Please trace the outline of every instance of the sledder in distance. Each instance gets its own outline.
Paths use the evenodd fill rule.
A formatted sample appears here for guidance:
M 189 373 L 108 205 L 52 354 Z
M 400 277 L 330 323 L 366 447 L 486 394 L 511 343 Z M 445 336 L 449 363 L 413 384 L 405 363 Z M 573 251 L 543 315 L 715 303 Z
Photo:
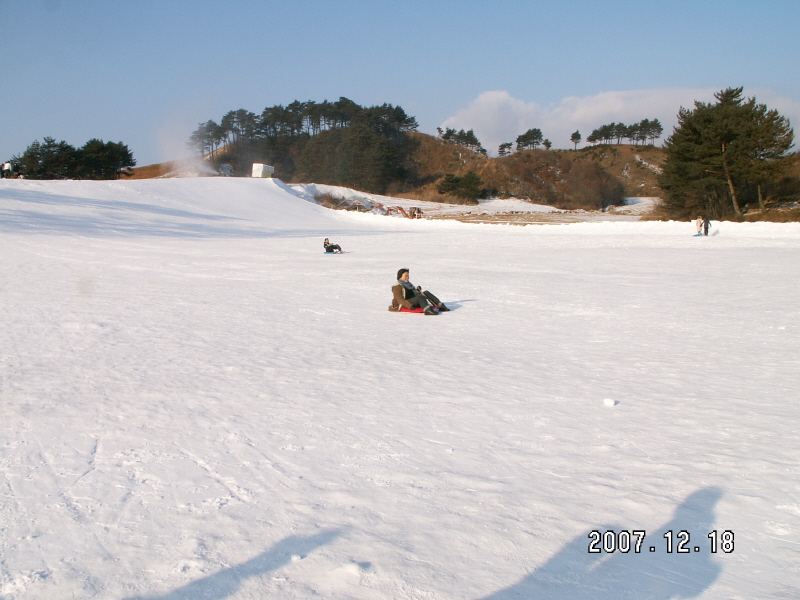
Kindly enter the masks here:
M 414 287 L 409 280 L 409 270 L 405 268 L 401 268 L 397 274 L 397 282 L 392 286 L 393 300 L 388 310 L 392 312 L 405 312 L 422 313 L 430 316 L 450 311 L 437 297 L 427 290 L 423 291 L 420 286 Z
M 329 240 L 329 238 L 325 238 L 324 243 L 324 249 L 325 253 L 344 253 L 341 247 L 337 244 L 332 244 Z

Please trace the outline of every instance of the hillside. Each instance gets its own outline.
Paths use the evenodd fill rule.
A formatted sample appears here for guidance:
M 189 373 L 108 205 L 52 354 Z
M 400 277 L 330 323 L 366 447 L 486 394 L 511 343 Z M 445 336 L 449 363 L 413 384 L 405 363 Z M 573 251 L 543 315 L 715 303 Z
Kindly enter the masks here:
M 661 171 L 661 165 L 666 157 L 663 148 L 652 146 L 621 145 L 599 145 L 578 150 L 577 154 L 584 158 L 594 161 L 607 172 L 621 182 L 624 187 L 626 197 L 643 197 L 653 196 L 660 197 L 663 193 L 658 185 L 658 176 Z
M 199 159 L 181 161 L 170 161 L 162 163 L 158 163 L 131 169 L 131 175 L 123 174 L 122 179 L 131 180 L 186 177 L 207 176 L 215 176 L 219 175 L 218 171 L 207 162 Z
M 525 198 L 535 202 L 569 209 L 574 208 L 595 209 L 610 204 L 619 204 L 622 197 L 656 197 L 661 194 L 657 184 L 658 166 L 663 159 L 663 151 L 654 147 L 604 146 L 577 151 L 559 150 L 531 150 L 518 152 L 506 157 L 490 158 L 425 134 L 414 134 L 417 145 L 412 155 L 419 182 L 416 188 L 397 195 L 431 201 L 442 201 L 445 197 L 435 191 L 437 185 L 448 172 L 461 177 L 472 170 L 482 178 L 486 187 L 494 191 L 497 196 Z
M 623 145 L 611 146 L 604 145 L 575 151 L 565 150 L 542 150 L 524 151 L 500 158 L 489 158 L 456 145 L 425 134 L 413 133 L 417 145 L 413 153 L 414 165 L 420 178 L 420 185 L 405 195 L 433 201 L 441 200 L 442 196 L 436 192 L 436 185 L 448 172 L 461 176 L 473 169 L 490 188 L 495 188 L 500 196 L 515 196 L 548 203 L 568 200 L 579 191 L 580 186 L 565 187 L 572 164 L 590 162 L 622 184 L 625 197 L 656 197 L 661 194 L 656 180 L 664 154 L 660 148 Z
M 389 183 L 385 195 L 436 202 L 455 201 L 454 197 L 438 194 L 436 187 L 448 173 L 461 177 L 472 170 L 481 177 L 486 188 L 499 197 L 515 197 L 567 209 L 596 209 L 611 204 L 620 204 L 623 197 L 645 196 L 656 197 L 660 195 L 657 183 L 657 167 L 663 159 L 663 150 L 654 147 L 602 146 L 577 151 L 561 150 L 528 150 L 500 158 L 489 158 L 461 146 L 418 132 L 409 132 L 405 164 L 406 178 Z M 174 162 L 134 169 L 132 179 L 177 176 L 182 170 Z M 275 175 L 288 183 L 306 183 L 292 173 L 281 173 L 279 168 Z M 218 164 L 226 162 L 225 152 L 218 152 L 214 161 Z M 335 183 L 327 180 L 315 183 Z

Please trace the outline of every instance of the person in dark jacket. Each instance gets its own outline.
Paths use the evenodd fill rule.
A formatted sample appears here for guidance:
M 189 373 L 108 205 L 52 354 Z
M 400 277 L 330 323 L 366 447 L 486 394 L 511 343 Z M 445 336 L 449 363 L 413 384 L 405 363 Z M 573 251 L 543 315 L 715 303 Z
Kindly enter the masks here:
M 325 238 L 324 242 L 324 246 L 325 252 L 343 252 L 342 248 L 337 244 L 331 244 L 328 238 Z
M 703 231 L 705 236 L 708 236 L 711 223 L 709 218 L 706 216 L 703 221 Z
M 409 269 L 401 268 L 397 274 L 397 283 L 392 286 L 393 299 L 389 310 L 395 312 L 400 310 L 400 308 L 423 308 L 426 315 L 433 315 L 440 314 L 436 311 L 444 312 L 449 310 L 438 298 L 428 291 L 422 291 L 420 286 L 415 287 L 409 280 Z

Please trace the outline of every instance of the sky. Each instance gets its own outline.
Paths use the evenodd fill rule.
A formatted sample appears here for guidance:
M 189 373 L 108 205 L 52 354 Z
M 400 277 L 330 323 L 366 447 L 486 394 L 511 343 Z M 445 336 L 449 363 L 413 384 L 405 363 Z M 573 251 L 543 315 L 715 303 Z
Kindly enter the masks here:
M 201 121 L 219 121 L 226 112 L 243 108 L 258 114 L 266 107 L 298 100 L 332 101 L 344 96 L 362 105 L 394 104 L 416 117 L 422 132 L 435 134 L 437 127 L 472 128 L 490 154 L 528 129 L 537 126 L 556 148 L 572 147 L 569 137 L 577 129 L 584 138 L 603 123 L 659 118 L 668 136 L 679 107 L 713 99 L 714 91 L 743 85 L 746 94 L 780 111 L 795 125 L 800 122 L 800 45 L 796 41 L 800 19 L 800 4 L 795 0 L 744 0 L 647 3 L 621 0 L 541 2 L 528 0 L 462 1 L 325 1 L 187 0 L 122 2 L 118 0 L 0 0 L 0 53 L 6 66 L 0 81 L 0 161 L 22 153 L 29 144 L 46 136 L 78 146 L 93 138 L 126 143 L 140 166 L 185 157 L 189 137 Z

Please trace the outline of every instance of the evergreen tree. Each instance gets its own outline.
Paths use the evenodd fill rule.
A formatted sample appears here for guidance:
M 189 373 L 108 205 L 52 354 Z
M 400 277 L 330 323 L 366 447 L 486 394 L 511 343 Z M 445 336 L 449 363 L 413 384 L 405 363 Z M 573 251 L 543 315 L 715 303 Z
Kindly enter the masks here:
M 518 136 L 516 140 L 517 150 L 534 149 L 543 142 L 543 135 L 541 130 L 537 128 L 533 128 L 528 130 L 524 133 Z
M 577 144 L 581 142 L 581 136 L 580 132 L 576 130 L 571 136 L 570 139 L 573 142 L 575 151 L 577 148 Z
M 224 136 L 223 141 L 233 155 L 235 157 L 241 154 L 248 142 L 254 140 L 257 130 L 256 115 L 244 109 L 239 109 L 235 111 L 230 111 L 221 119 L 220 126 Z
M 599 142 L 610 143 L 616 140 L 616 144 L 620 144 L 622 139 L 628 139 L 633 144 L 637 144 L 642 143 L 649 139 L 652 144 L 663 134 L 663 128 L 657 119 L 651 120 L 645 119 L 640 122 L 629 125 L 614 122 L 602 126 L 594 130 L 585 140 L 589 143 L 594 144 Z
M 406 114 L 401 107 L 388 104 L 365 108 L 342 96 L 334 102 L 295 101 L 289 104 L 266 107 L 259 116 L 242 109 L 224 114 L 219 126 L 211 120 L 200 124 L 190 137 L 189 146 L 204 155 L 221 151 L 217 158 L 233 165 L 236 173 L 249 173 L 251 162 L 267 162 L 273 165 L 280 177 L 291 179 L 296 174 L 314 173 L 317 181 L 331 183 L 342 181 L 343 173 L 352 165 L 354 170 L 348 180 L 352 188 L 356 181 L 365 181 L 370 191 L 384 188 L 390 173 L 395 177 L 407 177 L 402 162 L 412 141 L 406 134 L 418 128 L 416 119 Z M 350 127 L 359 130 L 341 133 Z
M 635 123 L 625 127 L 625 131 L 624 136 L 626 140 L 627 138 L 632 145 L 637 145 L 641 138 L 643 128 L 646 120 L 639 123 Z
M 654 144 L 657 138 L 661 137 L 663 131 L 663 127 L 658 119 L 654 119 L 654 120 L 650 122 L 648 129 L 646 133 L 649 140 L 650 138 L 650 143 Z
M 458 177 L 453 174 L 446 175 L 437 187 L 437 191 L 441 194 L 446 194 L 458 197 L 468 201 L 475 201 L 479 198 L 483 198 L 488 195 L 488 191 L 483 188 L 483 181 L 473 170 L 469 170 L 463 177 Z
M 42 144 L 35 140 L 21 156 L 14 156 L 12 160 L 20 165 L 21 174 L 28 179 L 71 179 L 76 177 L 77 172 L 76 149 L 64 141 L 56 142 L 54 138 L 45 137 Z
M 769 109 L 763 104 L 758 104 L 754 107 L 750 130 L 753 141 L 748 157 L 749 161 L 745 166 L 745 176 L 747 180 L 757 185 L 758 203 L 763 213 L 765 209 L 763 191 L 763 184 L 772 179 L 776 179 L 787 166 L 787 154 L 793 143 L 793 131 L 788 120 L 780 115 L 776 110 Z
M 512 148 L 513 144 L 510 142 L 506 143 L 500 144 L 498 151 L 498 156 L 502 157 L 512 154 Z
M 622 138 L 627 137 L 628 133 L 628 128 L 625 124 L 620 122 L 615 124 L 613 130 L 613 136 L 616 140 L 616 144 L 620 144 Z
M 42 144 L 35 140 L 21 156 L 16 156 L 12 159 L 20 165 L 21 174 L 27 179 L 117 179 L 124 170 L 136 164 L 128 147 L 121 143 L 107 142 L 97 139 L 89 140 L 84 146 L 77 150 L 65 141 L 56 142 L 52 137 L 45 137 Z
M 199 124 L 197 131 L 193 132 L 190 138 L 189 147 L 202 155 L 213 155 L 222 143 L 225 136 L 223 128 L 212 120 Z
M 615 138 L 617 123 L 612 123 L 610 124 L 601 126 L 600 128 L 594 130 L 587 140 L 591 139 L 597 142 L 610 143 Z
M 447 128 L 441 136 L 442 139 L 452 142 L 465 147 L 473 151 L 486 155 L 486 151 L 482 146 L 472 129 L 468 131 L 463 130 L 457 131 L 452 128 Z
M 107 142 L 97 139 L 91 139 L 75 153 L 77 177 L 81 179 L 107 180 L 118 179 L 121 173 L 137 164 L 127 146 L 121 143 Z
M 678 115 L 678 124 L 664 145 L 667 155 L 660 183 L 668 195 L 667 208 L 680 215 L 691 214 L 702 210 L 714 212 L 719 217 L 727 212 L 727 203 L 722 201 L 727 197 L 734 216 L 741 217 L 740 190 L 748 183 L 759 185 L 777 174 L 793 142 L 793 132 L 787 119 L 752 98 L 745 100 L 740 87 L 726 89 L 715 94 L 716 103 L 695 102 L 693 109 L 681 108 Z

